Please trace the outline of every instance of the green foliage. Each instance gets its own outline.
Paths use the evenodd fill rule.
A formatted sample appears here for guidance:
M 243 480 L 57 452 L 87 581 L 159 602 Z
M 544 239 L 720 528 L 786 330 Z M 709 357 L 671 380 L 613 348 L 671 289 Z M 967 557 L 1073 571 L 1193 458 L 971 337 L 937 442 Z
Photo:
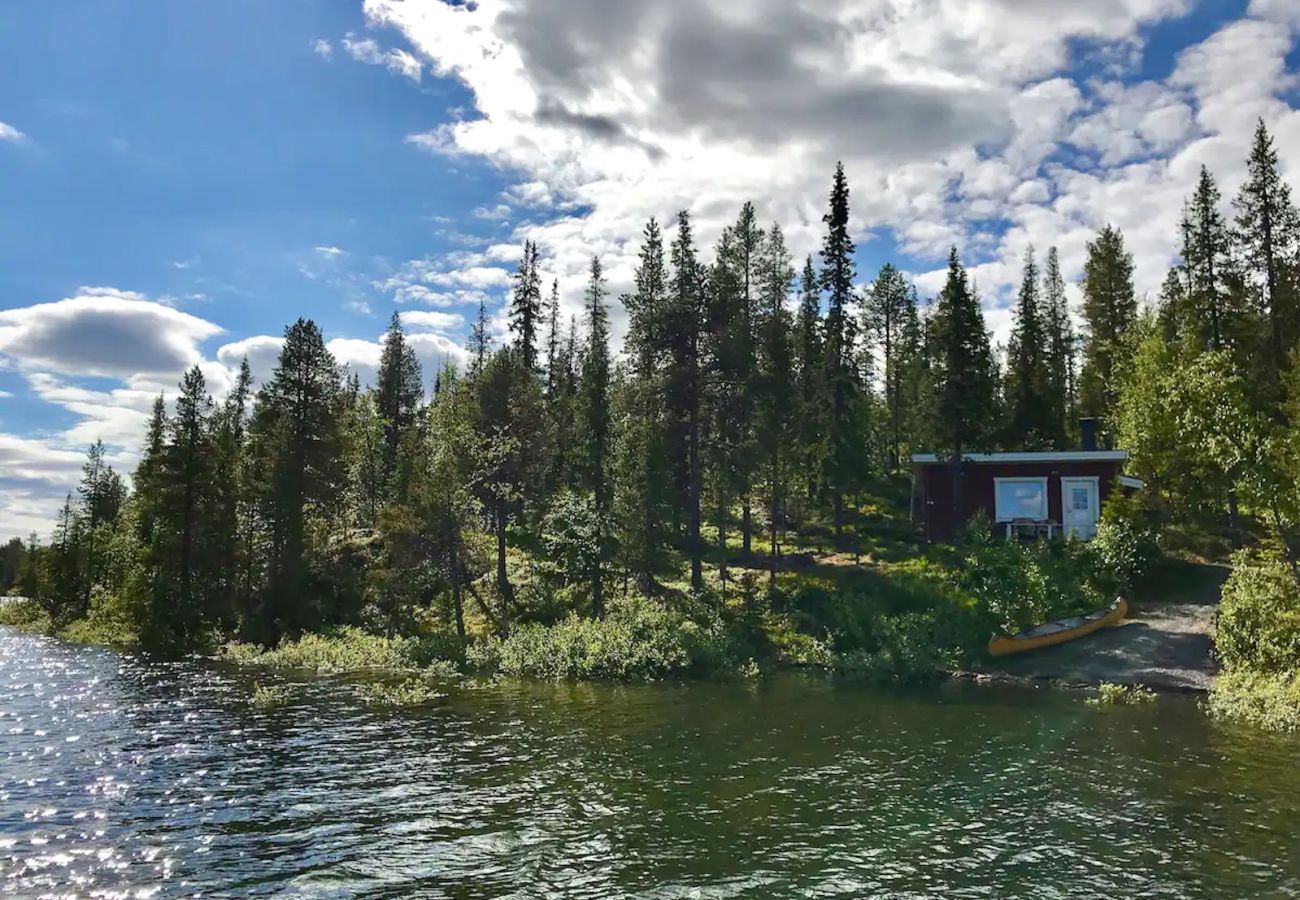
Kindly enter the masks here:
M 1294 732 L 1300 729 L 1300 671 L 1279 672 L 1273 673 L 1241 669 L 1225 671 L 1216 678 L 1209 696 L 1207 707 L 1211 715 L 1217 719 L 1248 724 L 1273 731 Z
M 124 648 L 137 646 L 140 642 L 139 623 L 141 619 L 141 612 L 137 605 L 124 595 L 111 593 L 97 586 L 93 592 L 87 615 L 70 623 L 61 630 L 60 636 L 75 643 L 101 645 Z
M 1215 639 L 1219 659 L 1227 670 L 1247 670 L 1271 674 L 1300 671 L 1300 587 L 1292 570 L 1275 552 L 1243 550 L 1233 556 L 1231 575 L 1223 588 Z
M 288 702 L 292 695 L 291 691 L 286 686 L 278 685 L 264 685 L 255 681 L 253 696 L 249 699 L 252 705 L 262 709 L 268 709 L 282 706 Z
M 714 668 L 723 649 L 717 630 L 704 628 L 652 601 L 634 600 L 614 607 L 604 621 L 571 617 L 551 627 L 530 624 L 517 627 L 507 639 L 491 638 L 485 645 L 470 647 L 470 665 L 483 670 L 549 679 L 571 678 L 622 681 L 652 681 L 680 675 L 701 674 Z
M 409 678 L 396 682 L 380 681 L 368 683 L 362 686 L 362 694 L 369 704 L 381 706 L 407 706 L 424 705 L 446 696 L 439 692 L 427 681 L 415 678 Z
M 0 600 L 0 625 L 11 627 L 27 633 L 46 634 L 52 633 L 54 625 L 50 614 L 42 604 L 32 598 Z
M 1098 686 L 1097 696 L 1084 700 L 1089 706 L 1108 707 L 1119 705 L 1145 705 L 1155 703 L 1158 696 L 1148 688 L 1138 685 L 1125 685 L 1103 682 Z
M 286 640 L 274 649 L 264 650 L 248 644 L 230 643 L 223 648 L 222 657 L 234 662 L 280 668 L 313 671 L 319 674 L 334 674 L 372 670 L 395 671 L 419 668 L 414 653 L 418 645 L 416 639 L 403 637 L 388 637 L 367 633 L 355 627 L 344 627 L 327 634 L 308 633 L 296 640 Z
M 993 623 L 1011 632 L 1055 618 L 1097 608 L 1113 600 L 1114 573 L 1100 569 L 1088 544 L 1062 541 L 1036 541 L 1028 544 L 994 538 L 984 517 L 976 517 L 968 527 L 962 567 L 957 576 L 958 584 L 974 598 L 980 609 L 987 612 Z

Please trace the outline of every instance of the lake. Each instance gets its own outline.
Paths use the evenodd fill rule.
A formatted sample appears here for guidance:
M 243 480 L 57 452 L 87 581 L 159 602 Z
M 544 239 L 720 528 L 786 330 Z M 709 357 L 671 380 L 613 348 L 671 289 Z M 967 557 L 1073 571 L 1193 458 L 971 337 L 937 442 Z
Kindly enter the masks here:
M 291 679 L 205 662 L 164 662 L 0 630 L 0 893 L 9 896 L 217 896 L 449 898 L 1100 897 L 1286 897 L 1300 895 L 1300 740 L 1212 725 L 1189 697 L 1165 696 L 1153 707 L 1093 708 L 1069 692 L 950 684 L 918 690 L 889 690 L 789 674 L 750 684 L 692 684 L 626 687 L 515 682 L 450 684 L 439 701 L 416 709 L 373 708 L 345 679 Z M 289 704 L 265 710 L 249 704 L 255 679 L 295 688 Z

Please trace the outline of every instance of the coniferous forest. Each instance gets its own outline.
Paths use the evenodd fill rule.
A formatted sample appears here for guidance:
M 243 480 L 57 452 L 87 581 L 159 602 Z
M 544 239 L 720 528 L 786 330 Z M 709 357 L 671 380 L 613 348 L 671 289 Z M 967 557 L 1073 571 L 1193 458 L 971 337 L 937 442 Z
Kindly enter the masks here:
M 130 489 L 96 444 L 51 536 L 5 546 L 0 564 L 4 586 L 36 600 L 55 627 L 98 620 L 148 647 L 197 650 L 235 641 L 273 649 L 322 632 L 422 641 L 444 659 L 484 653 L 506 670 L 584 673 L 581 664 L 530 665 L 518 661 L 566 629 L 572 648 L 623 641 L 625 655 L 662 654 L 656 673 L 693 667 L 702 654 L 809 660 L 824 652 L 921 656 L 921 668 L 964 639 L 945 630 L 961 621 L 981 640 L 989 625 L 1042 615 L 1085 596 L 1099 577 L 1130 579 L 1148 546 L 1237 554 L 1237 578 L 1266 582 L 1271 598 L 1296 598 L 1300 488 L 1300 223 L 1269 134 L 1260 122 L 1245 184 L 1226 201 L 1208 169 L 1190 186 L 1180 229 L 1168 237 L 1180 256 L 1158 296 L 1139 298 L 1123 233 L 1108 224 L 1089 242 L 1074 316 L 1055 247 L 1027 250 L 1006 346 L 993 346 L 977 289 L 954 246 L 939 295 L 924 298 L 895 265 L 859 273 L 849 226 L 851 190 L 842 166 L 833 175 L 819 253 L 795 260 L 777 223 L 763 223 L 748 202 L 712 248 L 697 245 L 689 212 L 643 226 L 632 292 L 614 298 L 594 257 L 577 321 L 561 318 L 558 285 L 544 283 L 545 248 L 527 242 L 509 300 L 509 342 L 495 346 L 481 308 L 463 367 L 423 372 L 394 313 L 374 385 L 363 385 L 334 362 L 318 325 L 304 318 L 288 326 L 275 371 L 257 386 L 246 362 L 233 391 L 214 399 L 197 367 L 185 373 L 173 404 L 157 400 Z M 909 518 L 909 454 L 1075 448 L 1080 416 L 1097 418 L 1104 444 L 1130 450 L 1129 471 L 1149 486 L 1134 508 L 1106 513 L 1125 527 L 1101 534 L 1097 549 L 993 547 L 977 523 L 969 547 L 925 548 Z M 610 346 L 609 309 L 624 306 L 629 328 L 620 353 Z M 1296 667 L 1300 656 L 1262 664 L 1242 637 L 1242 668 Z

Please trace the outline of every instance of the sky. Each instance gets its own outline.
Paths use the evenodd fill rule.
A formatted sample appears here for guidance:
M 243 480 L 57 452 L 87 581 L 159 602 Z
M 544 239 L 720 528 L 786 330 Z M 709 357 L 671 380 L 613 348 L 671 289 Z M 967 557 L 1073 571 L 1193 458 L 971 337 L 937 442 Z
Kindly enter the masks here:
M 231 0 L 205 4 L 150 0 L 68 0 L 0 6 L 0 537 L 48 532 L 62 497 L 75 486 L 87 445 L 102 438 L 119 470 L 134 468 L 151 404 L 196 363 L 219 396 L 246 355 L 258 377 L 270 373 L 285 325 L 304 315 L 320 323 L 338 360 L 368 379 L 389 317 L 397 310 L 428 371 L 445 359 L 463 360 L 465 335 L 482 301 L 498 335 L 504 334 L 504 301 L 525 239 L 539 242 L 545 280 L 558 280 L 565 315 L 577 313 L 590 257 L 600 255 L 614 297 L 630 287 L 640 231 L 651 216 L 668 226 L 689 207 L 704 254 L 747 199 L 782 228 L 798 259 L 817 251 L 834 163 L 847 167 L 860 282 L 891 260 L 913 278 L 924 298 L 938 291 L 949 246 L 956 245 L 979 286 L 994 339 L 1004 339 L 1025 250 L 1057 246 L 1075 305 L 1087 242 L 1106 222 L 1120 227 L 1135 258 L 1138 292 L 1153 297 L 1175 257 L 1176 222 L 1201 164 L 1211 167 L 1230 206 L 1257 118 L 1273 131 L 1289 181 L 1300 191 L 1300 2 L 1281 0 L 505 0 Z M 617 303 L 612 311 L 616 340 L 626 319 Z

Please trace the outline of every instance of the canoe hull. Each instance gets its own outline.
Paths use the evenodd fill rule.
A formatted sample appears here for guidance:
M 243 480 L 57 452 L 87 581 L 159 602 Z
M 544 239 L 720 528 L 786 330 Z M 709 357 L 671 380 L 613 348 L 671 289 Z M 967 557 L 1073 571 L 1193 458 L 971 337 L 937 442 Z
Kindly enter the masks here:
M 1127 600 L 1121 597 L 1104 615 L 1075 627 L 1040 636 L 1020 638 L 996 635 L 990 639 L 988 647 L 990 654 L 994 656 L 1003 656 L 1042 648 L 1068 642 L 1119 622 L 1128 615 L 1129 607 Z

